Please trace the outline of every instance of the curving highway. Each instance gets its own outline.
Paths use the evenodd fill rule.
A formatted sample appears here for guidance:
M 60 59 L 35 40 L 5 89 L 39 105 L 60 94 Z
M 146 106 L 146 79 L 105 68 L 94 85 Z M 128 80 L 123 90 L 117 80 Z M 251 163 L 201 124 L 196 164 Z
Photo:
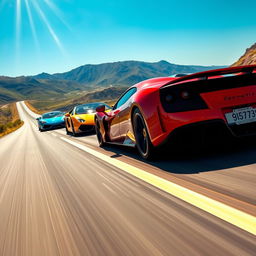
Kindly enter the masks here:
M 192 203 L 188 203 L 179 197 L 166 192 L 122 170 L 121 166 L 127 164 L 180 186 L 240 211 L 251 216 L 256 216 L 256 148 L 255 143 L 217 152 L 175 157 L 171 160 L 166 157 L 154 163 L 147 163 L 138 158 L 134 151 L 117 147 L 98 148 L 95 136 L 91 135 L 74 138 L 65 134 L 64 129 L 40 133 L 37 128 L 33 113 L 29 112 L 23 103 L 17 103 L 21 118 L 25 123 L 20 129 L 0 140 L 0 256 L 16 256 L 95 255 L 123 256 L 128 255 L 148 256 L 157 255 L 256 255 L 256 236 L 251 232 L 214 215 Z M 120 162 L 120 168 L 113 164 L 113 159 Z M 98 158 L 97 152 L 105 157 Z

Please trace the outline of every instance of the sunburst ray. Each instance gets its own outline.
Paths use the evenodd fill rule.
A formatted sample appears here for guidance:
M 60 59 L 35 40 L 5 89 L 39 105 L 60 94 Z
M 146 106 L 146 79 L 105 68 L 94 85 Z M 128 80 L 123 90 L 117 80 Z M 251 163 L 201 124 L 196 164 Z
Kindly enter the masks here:
M 35 8 L 41 19 L 44 23 L 46 26 L 49 32 L 57 46 L 62 53 L 62 54 L 66 54 L 64 48 L 61 43 L 61 42 L 51 25 L 48 20 L 46 16 L 37 2 L 38 1 L 32 1 L 33 5 Z
M 65 20 L 62 13 L 58 7 L 50 0 L 44 0 L 44 1 L 46 4 L 51 10 L 55 15 L 65 26 L 67 28 L 71 31 L 71 27 L 69 25 Z

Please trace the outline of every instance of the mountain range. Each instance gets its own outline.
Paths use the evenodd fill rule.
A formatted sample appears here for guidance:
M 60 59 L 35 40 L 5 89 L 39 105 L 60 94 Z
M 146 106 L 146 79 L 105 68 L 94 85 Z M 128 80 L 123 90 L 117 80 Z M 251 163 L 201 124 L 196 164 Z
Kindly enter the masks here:
M 118 87 L 128 87 L 138 82 L 149 78 L 163 76 L 169 76 L 178 73 L 193 73 L 223 67 L 216 66 L 178 65 L 163 61 L 152 63 L 137 61 L 126 61 L 93 65 L 85 65 L 74 69 L 68 72 L 52 74 L 42 73 L 35 76 L 25 76 L 13 78 L 11 77 L 0 77 L 0 105 L 22 99 L 44 99 L 42 100 L 64 97 L 75 92 L 83 92 L 97 88 L 102 88 L 102 89 L 113 86 Z
M 64 80 L 75 81 L 84 84 L 88 86 L 100 86 L 104 87 L 112 85 L 117 86 L 130 86 L 138 82 L 149 78 L 163 76 L 169 76 L 178 73 L 193 73 L 207 70 L 217 68 L 219 68 L 214 66 L 202 66 L 180 65 L 172 64 L 163 60 L 158 62 L 152 63 L 137 61 L 125 61 L 121 62 L 107 63 L 95 65 L 85 65 L 74 69 L 68 72 L 63 73 L 59 73 L 51 75 L 46 73 L 43 73 L 33 77 L 39 79 L 59 79 Z

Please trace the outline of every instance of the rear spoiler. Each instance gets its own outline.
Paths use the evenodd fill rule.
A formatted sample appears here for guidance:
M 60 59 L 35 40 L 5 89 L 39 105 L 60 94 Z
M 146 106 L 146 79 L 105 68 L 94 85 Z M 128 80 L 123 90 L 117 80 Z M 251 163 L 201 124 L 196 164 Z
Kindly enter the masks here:
M 189 75 L 173 80 L 162 86 L 163 87 L 167 86 L 168 85 L 174 84 L 185 81 L 193 79 L 207 80 L 209 77 L 218 76 L 236 73 L 252 73 L 255 69 L 256 71 L 256 65 L 250 65 L 246 66 L 232 67 L 214 70 L 211 70 L 203 72 L 193 74 Z

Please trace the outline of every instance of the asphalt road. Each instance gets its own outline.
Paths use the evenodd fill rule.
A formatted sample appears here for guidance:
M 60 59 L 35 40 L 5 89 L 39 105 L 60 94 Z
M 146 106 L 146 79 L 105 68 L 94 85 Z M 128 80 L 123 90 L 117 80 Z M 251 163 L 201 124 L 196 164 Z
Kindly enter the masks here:
M 185 186 L 217 198 L 234 206 L 255 215 L 255 193 L 256 149 L 253 145 L 237 150 L 220 154 L 200 155 L 196 157 L 170 160 L 164 159 L 158 162 L 148 164 L 136 158 L 134 151 L 117 148 L 97 149 L 94 135 L 75 138 L 65 135 L 63 130 L 58 130 L 40 133 L 36 127 L 35 121 L 19 103 L 19 112 L 25 123 L 22 128 L 0 140 L 0 256 L 22 256 L 89 255 L 137 255 L 141 256 L 148 255 L 256 255 L 256 237 L 241 229 L 154 187 L 91 155 L 65 142 L 63 138 L 79 142 L 103 152 L 113 158 L 117 158 Z

